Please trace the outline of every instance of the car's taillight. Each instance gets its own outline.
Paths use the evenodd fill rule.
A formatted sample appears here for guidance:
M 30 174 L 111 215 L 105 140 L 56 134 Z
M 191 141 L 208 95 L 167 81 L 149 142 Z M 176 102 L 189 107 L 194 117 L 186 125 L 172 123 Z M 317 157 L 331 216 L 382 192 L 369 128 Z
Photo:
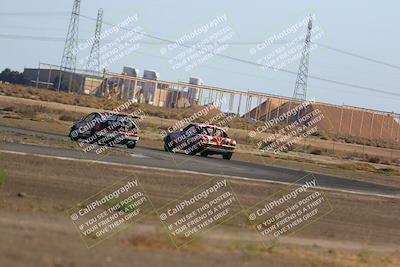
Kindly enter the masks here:
M 138 133 L 134 132 L 123 131 L 119 131 L 119 134 L 130 136 L 138 136 Z

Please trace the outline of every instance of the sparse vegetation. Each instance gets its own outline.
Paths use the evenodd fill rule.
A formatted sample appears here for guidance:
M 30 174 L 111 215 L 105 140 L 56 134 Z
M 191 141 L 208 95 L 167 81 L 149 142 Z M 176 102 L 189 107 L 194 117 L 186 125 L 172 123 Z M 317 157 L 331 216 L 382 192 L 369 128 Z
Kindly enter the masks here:
M 380 158 L 376 156 L 373 156 L 367 155 L 367 161 L 373 163 L 380 163 Z
M 319 155 L 323 154 L 322 153 L 322 150 L 320 149 L 314 149 L 310 151 L 310 154 Z
M 68 121 L 72 122 L 77 121 L 84 116 L 82 115 L 84 114 L 70 112 L 69 113 L 63 114 L 59 116 L 59 119 L 63 121 Z
M 372 255 L 371 251 L 367 250 L 361 250 L 357 255 L 359 261 L 363 263 L 368 263 L 370 260 L 372 256 Z

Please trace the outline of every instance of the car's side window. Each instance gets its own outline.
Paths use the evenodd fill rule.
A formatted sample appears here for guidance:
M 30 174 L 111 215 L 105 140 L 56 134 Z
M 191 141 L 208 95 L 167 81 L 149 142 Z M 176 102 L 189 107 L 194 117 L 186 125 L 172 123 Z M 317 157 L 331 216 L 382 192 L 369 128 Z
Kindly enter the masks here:
M 220 137 L 224 137 L 224 138 L 228 137 L 225 131 L 221 129 L 217 129 L 216 132 L 216 136 Z
M 197 131 L 195 126 L 190 126 L 192 127 L 186 128 L 185 133 L 188 135 L 192 135 L 196 133 Z
M 187 131 L 190 129 L 188 128 L 195 127 L 191 124 L 189 124 L 189 125 L 182 129 L 182 131 L 186 132 Z
M 210 134 L 207 130 L 207 128 L 202 128 L 202 134 L 205 135 L 210 135 Z
M 88 122 L 92 120 L 96 117 L 96 114 L 90 114 L 83 120 L 86 122 Z
M 224 137 L 224 132 L 221 130 L 220 129 L 216 129 L 216 133 L 215 136 L 220 137 Z

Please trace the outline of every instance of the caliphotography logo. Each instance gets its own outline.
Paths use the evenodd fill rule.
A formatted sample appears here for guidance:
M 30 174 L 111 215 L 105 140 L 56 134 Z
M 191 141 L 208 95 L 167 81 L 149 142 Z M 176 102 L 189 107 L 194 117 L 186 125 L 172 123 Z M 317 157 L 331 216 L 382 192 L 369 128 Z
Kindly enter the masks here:
M 169 58 L 168 62 L 174 71 L 184 70 L 184 71 L 188 72 L 200 66 L 205 64 L 218 54 L 225 52 L 230 47 L 229 43 L 236 35 L 230 23 L 226 14 L 220 14 L 209 18 L 209 20 L 202 24 L 183 34 L 171 43 L 161 48 L 160 53 L 161 55 Z

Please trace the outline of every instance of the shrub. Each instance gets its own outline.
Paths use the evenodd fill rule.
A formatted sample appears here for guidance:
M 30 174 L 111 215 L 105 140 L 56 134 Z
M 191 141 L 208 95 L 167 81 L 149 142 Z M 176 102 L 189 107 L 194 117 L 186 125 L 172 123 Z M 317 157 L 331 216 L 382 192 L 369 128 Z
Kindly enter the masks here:
M 322 150 L 318 149 L 314 149 L 310 151 L 310 154 L 319 155 L 323 154 L 322 153 Z
M 369 156 L 368 154 L 367 159 L 367 161 L 371 163 L 380 163 L 381 159 L 380 161 L 380 157 L 376 156 Z
M 66 113 L 68 114 L 63 114 L 59 116 L 59 119 L 65 121 L 77 121 L 83 116 L 77 113 Z

